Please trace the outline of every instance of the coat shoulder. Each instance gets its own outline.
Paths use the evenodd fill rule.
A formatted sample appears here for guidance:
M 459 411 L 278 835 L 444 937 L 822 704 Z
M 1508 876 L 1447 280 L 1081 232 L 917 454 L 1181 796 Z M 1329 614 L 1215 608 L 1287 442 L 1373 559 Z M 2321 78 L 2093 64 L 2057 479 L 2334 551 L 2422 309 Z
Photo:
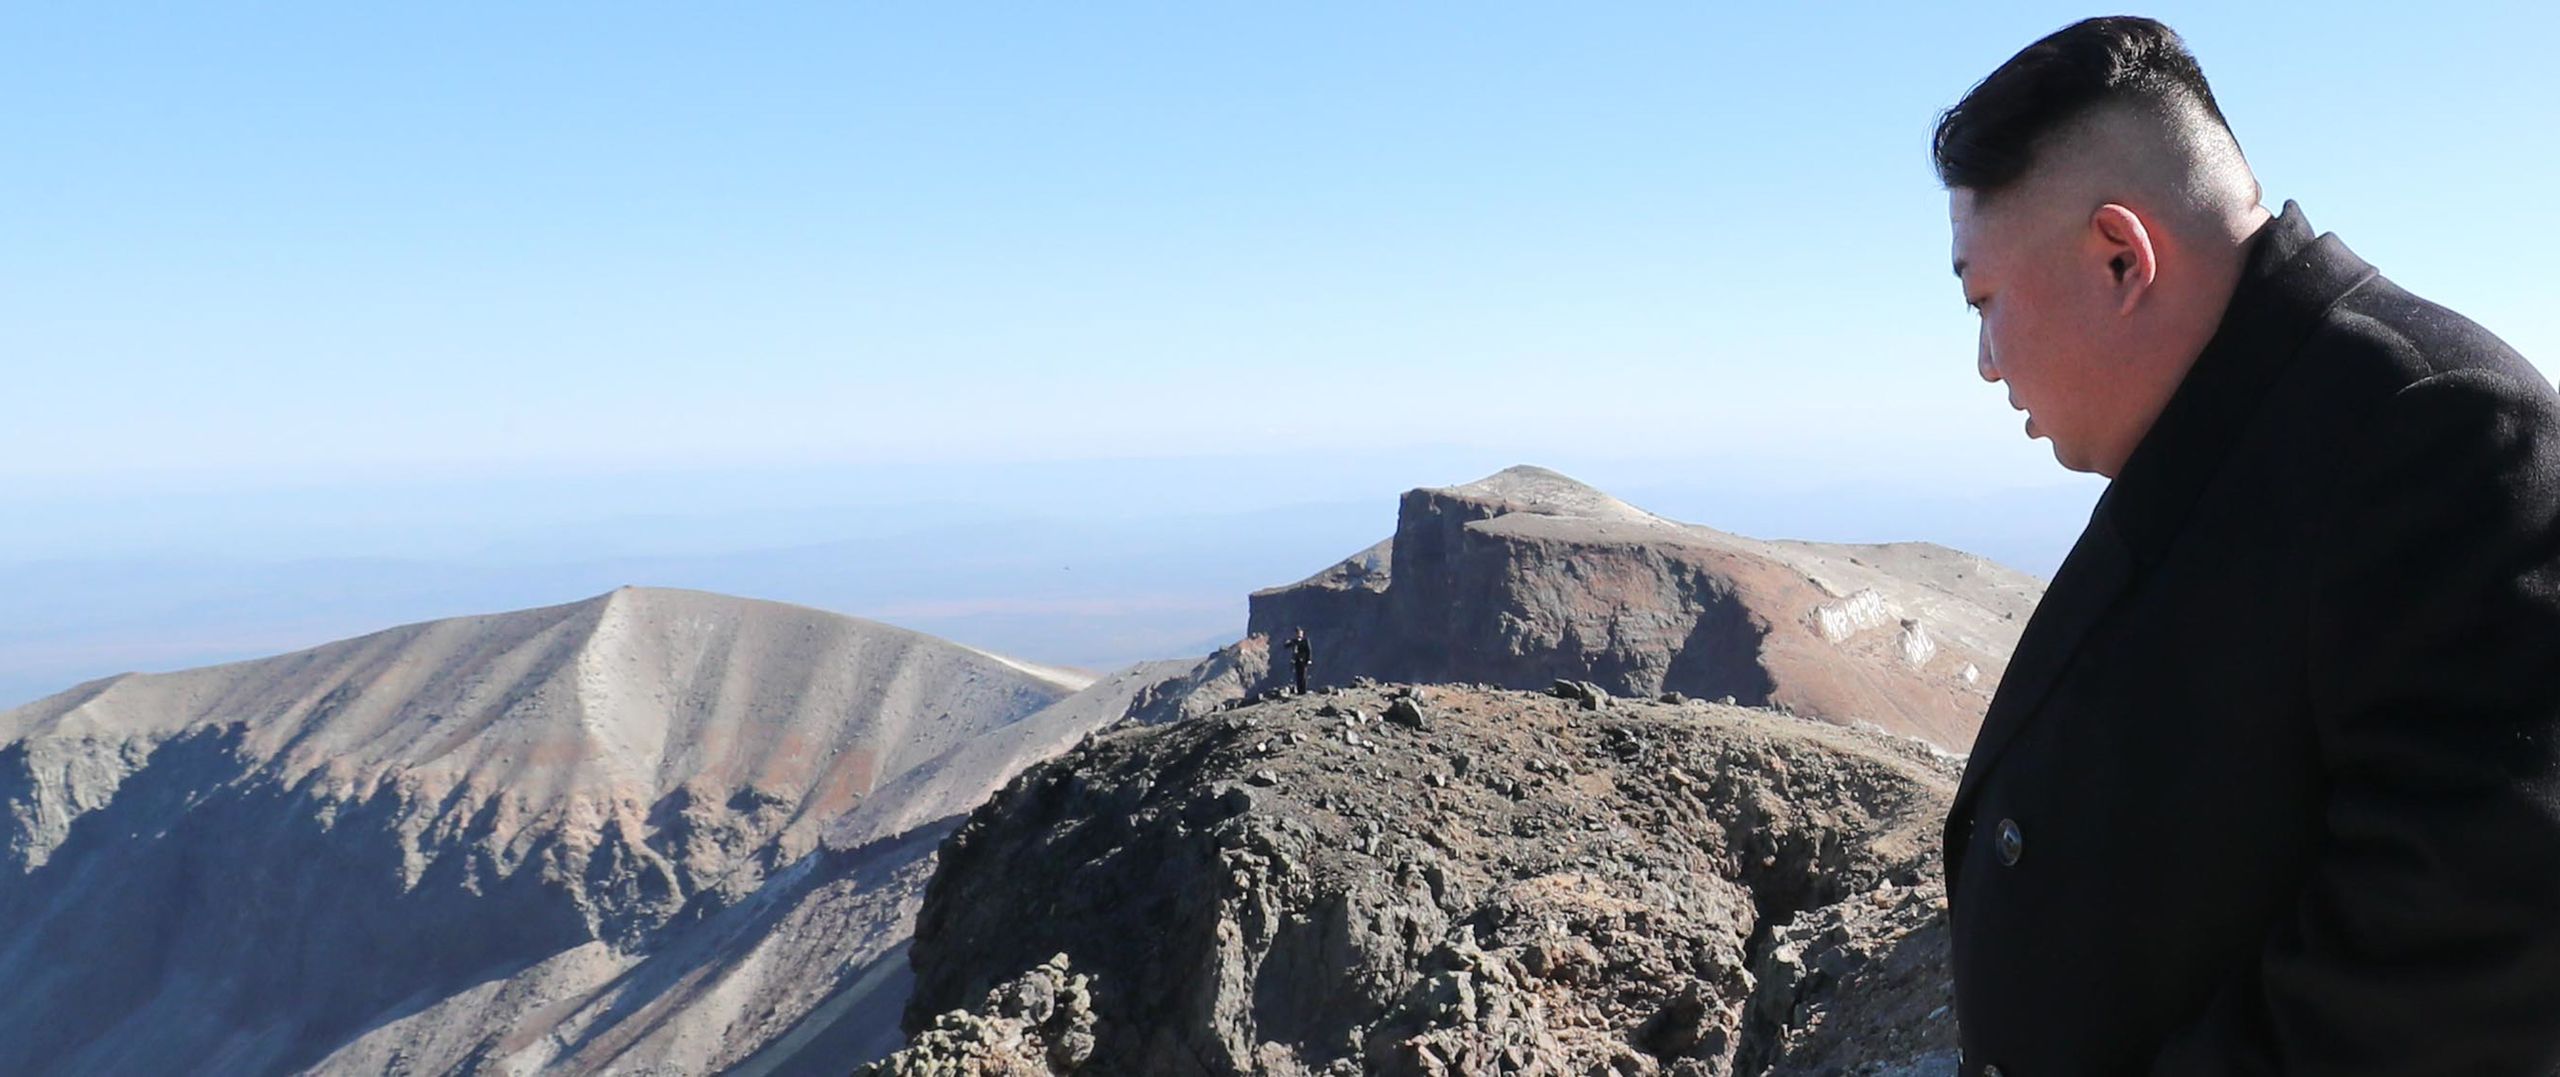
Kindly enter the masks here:
M 2413 294 L 2386 279 L 2376 276 L 2326 310 L 2305 344 L 2305 351 L 2330 373 L 2332 387 L 2375 407 L 2418 382 L 2440 379 L 2473 384 L 2529 411 L 2560 400 L 2549 378 L 2493 332 L 2456 311 Z

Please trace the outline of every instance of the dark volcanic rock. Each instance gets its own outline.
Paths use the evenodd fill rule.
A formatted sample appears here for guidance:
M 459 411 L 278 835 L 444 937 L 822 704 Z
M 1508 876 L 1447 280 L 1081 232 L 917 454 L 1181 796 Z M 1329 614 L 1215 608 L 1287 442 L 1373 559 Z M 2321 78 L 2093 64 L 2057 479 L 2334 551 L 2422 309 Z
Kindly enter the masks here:
M 1199 716 L 1245 696 L 1250 689 L 1265 678 L 1270 666 L 1268 641 L 1258 638 L 1250 638 L 1228 645 L 1195 662 L 1180 664 L 1180 675 L 1164 679 L 1135 694 L 1127 708 L 1128 719 L 1145 724 L 1160 724 Z
M 877 1071 L 1157 1074 L 1747 1073 L 1938 1072 L 1953 1059 L 1934 836 L 1957 772 L 1944 756 L 1914 742 L 1754 710 L 1624 699 L 1597 713 L 1543 694 L 1438 686 L 1417 692 L 1429 730 L 1357 718 L 1389 709 L 1393 688 L 1257 703 L 1170 727 L 1113 731 L 1017 778 L 946 840 L 917 925 L 909 1050 Z M 1061 1065 L 1049 1024 L 1000 1012 L 1026 974 L 1055 995 L 1069 969 L 1090 1010 L 1070 1023 L 1080 1068 Z M 1001 1064 L 983 1046 L 1006 1043 Z
M 941 1075 L 1039 1075 L 1076 1072 L 1090 1059 L 1095 1043 L 1090 977 L 1073 973 L 1067 956 L 1062 954 L 989 992 L 976 1011 L 955 1011 L 941 1015 L 918 1034 L 914 1044 L 862 1070 L 875 1077 L 937 1077 Z
M 1965 751 L 2043 583 L 1972 554 L 1923 543 L 1852 545 L 1760 540 L 1657 517 L 1544 468 L 1515 467 L 1462 487 L 1412 489 L 1402 497 L 1393 536 L 1297 584 L 1255 592 L 1250 599 L 1248 638 L 1281 639 L 1304 627 L 1313 649 L 1310 685 L 1351 685 L 1366 677 L 1384 681 L 1478 683 L 1536 690 L 1558 679 L 1584 681 L 1613 696 L 1655 698 L 1666 692 L 1759 705 L 1785 704 L 1796 713 L 1842 724 L 1867 723 Z M 1262 686 L 1286 680 L 1284 668 L 1264 673 Z

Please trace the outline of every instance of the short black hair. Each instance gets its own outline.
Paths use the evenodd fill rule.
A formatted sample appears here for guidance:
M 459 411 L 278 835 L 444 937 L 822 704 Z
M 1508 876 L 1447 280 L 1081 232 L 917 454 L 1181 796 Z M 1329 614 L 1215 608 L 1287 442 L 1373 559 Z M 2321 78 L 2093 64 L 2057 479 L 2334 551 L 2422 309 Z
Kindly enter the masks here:
M 2171 116 L 2197 107 L 2228 135 L 2230 130 L 2193 55 L 2176 32 L 2157 20 L 2133 16 L 2087 18 L 2056 31 L 2021 50 L 1968 91 L 1958 103 L 1940 114 L 1934 136 L 1934 163 L 1942 185 L 1989 194 L 2008 186 L 2029 171 L 2037 145 L 2045 136 L 2102 105 L 2128 104 Z

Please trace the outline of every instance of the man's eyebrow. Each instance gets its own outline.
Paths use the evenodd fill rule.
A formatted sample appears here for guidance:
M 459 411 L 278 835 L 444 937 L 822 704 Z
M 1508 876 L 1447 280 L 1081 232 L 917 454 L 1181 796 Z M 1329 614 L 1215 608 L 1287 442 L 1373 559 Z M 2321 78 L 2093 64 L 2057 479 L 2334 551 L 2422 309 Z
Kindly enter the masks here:
M 1966 260 L 1962 259 L 1956 259 L 1953 263 L 1953 273 L 1961 279 L 1968 264 Z

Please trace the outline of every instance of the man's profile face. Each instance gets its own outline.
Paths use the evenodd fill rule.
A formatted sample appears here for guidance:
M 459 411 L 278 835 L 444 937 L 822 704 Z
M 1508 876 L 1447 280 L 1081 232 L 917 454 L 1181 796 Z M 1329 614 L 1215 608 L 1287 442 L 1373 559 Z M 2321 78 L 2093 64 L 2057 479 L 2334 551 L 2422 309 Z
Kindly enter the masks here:
M 2028 412 L 2024 433 L 2049 439 L 2058 462 L 2070 470 L 2093 471 L 2090 450 L 2109 425 L 2112 390 L 2104 344 L 2116 328 L 2107 290 L 2093 285 L 2081 215 L 2038 206 L 2032 190 L 2004 192 L 1998 199 L 1982 200 L 1969 188 L 1950 189 L 1954 262 L 1966 302 L 1979 315 L 1978 371 L 1986 381 L 2005 383 L 2011 404 Z

